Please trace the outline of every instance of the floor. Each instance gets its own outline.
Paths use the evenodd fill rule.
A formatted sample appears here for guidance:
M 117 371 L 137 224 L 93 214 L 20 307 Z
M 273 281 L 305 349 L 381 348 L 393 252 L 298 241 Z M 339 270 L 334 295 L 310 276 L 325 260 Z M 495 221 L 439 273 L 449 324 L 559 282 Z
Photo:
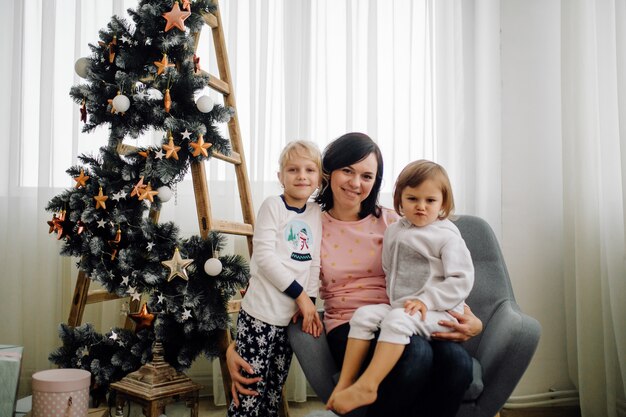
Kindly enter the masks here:
M 289 417 L 303 417 L 314 411 L 320 411 L 324 410 L 324 405 L 322 402 L 315 399 L 310 399 L 304 403 L 289 402 Z M 226 416 L 226 406 L 218 407 L 214 405 L 211 399 L 207 398 L 205 399 L 201 399 L 199 417 L 222 417 Z
M 502 409 L 498 417 L 581 417 L 579 407 L 565 406 L 559 407 L 548 407 L 517 409 Z M 312 398 L 305 403 L 289 403 L 289 412 L 290 417 L 304 417 L 310 414 L 315 417 L 328 417 L 331 415 L 324 411 L 324 403 Z M 215 406 L 212 399 L 208 397 L 204 397 L 200 399 L 199 412 L 199 417 L 226 417 L 226 406 Z M 169 405 L 166 411 L 168 417 L 189 417 L 189 409 L 180 403 Z M 91 409 L 87 417 L 109 417 L 107 408 L 102 408 L 97 410 Z M 143 416 L 139 407 L 132 407 L 130 413 L 125 412 L 123 417 L 139 417 Z M 25 416 L 31 417 L 30 413 Z
M 578 407 L 564 406 L 562 407 L 543 407 L 528 409 L 503 409 L 500 414 L 500 417 L 580 417 L 580 411 Z M 310 399 L 305 403 L 289 403 L 289 407 L 290 417 L 303 417 L 314 411 L 320 411 L 324 410 L 324 404 L 318 400 L 314 399 Z M 226 414 L 226 407 L 217 407 L 213 405 L 213 402 L 208 399 L 201 400 L 199 417 L 224 417 Z

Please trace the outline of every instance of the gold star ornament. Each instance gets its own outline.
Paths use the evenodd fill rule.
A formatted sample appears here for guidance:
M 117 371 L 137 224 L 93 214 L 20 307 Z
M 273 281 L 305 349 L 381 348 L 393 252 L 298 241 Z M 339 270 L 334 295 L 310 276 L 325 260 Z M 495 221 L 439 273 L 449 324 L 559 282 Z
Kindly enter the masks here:
M 90 177 L 86 175 L 85 174 L 83 169 L 82 168 L 78 177 L 74 177 L 75 182 L 76 180 L 75 188 L 85 187 L 86 186 L 86 182 Z
M 96 209 L 101 208 L 106 210 L 106 203 L 105 205 L 106 199 L 107 201 L 109 197 L 103 194 L 103 191 L 101 186 L 99 189 L 99 193 L 98 195 L 93 197 L 96 202 Z
M 173 136 L 170 133 L 168 144 L 164 145 L 162 145 L 163 150 L 166 152 L 166 159 L 173 158 L 178 161 L 178 152 L 181 148 L 181 147 L 174 144 Z
M 176 248 L 173 256 L 171 260 L 161 262 L 164 266 L 170 269 L 170 272 L 166 281 L 170 282 L 174 277 L 178 276 L 187 281 L 188 281 L 189 277 L 187 273 L 186 268 L 193 263 L 194 259 L 183 259 L 181 256 L 178 248 Z
M 157 68 L 157 75 L 160 75 L 165 72 L 167 68 L 172 67 L 174 67 L 174 64 L 169 63 L 167 54 L 163 54 L 163 57 L 161 61 L 155 61 L 153 62 L 154 64 Z
M 175 1 L 171 11 L 166 13 L 162 15 L 167 21 L 164 31 L 167 32 L 175 27 L 184 32 L 186 29 L 184 22 L 192 13 L 189 11 L 181 11 L 178 1 Z
M 154 202 L 154 198 L 158 193 L 158 191 L 152 189 L 151 185 L 149 184 L 148 184 L 139 195 L 137 199 L 142 200 L 146 199 L 150 201 L 150 202 Z
M 191 154 L 195 157 L 199 156 L 201 153 L 204 157 L 208 157 L 208 149 L 213 145 L 210 143 L 206 143 L 203 139 L 203 135 L 199 135 L 197 140 L 196 142 L 192 142 L 189 144 L 193 149 L 193 153 Z

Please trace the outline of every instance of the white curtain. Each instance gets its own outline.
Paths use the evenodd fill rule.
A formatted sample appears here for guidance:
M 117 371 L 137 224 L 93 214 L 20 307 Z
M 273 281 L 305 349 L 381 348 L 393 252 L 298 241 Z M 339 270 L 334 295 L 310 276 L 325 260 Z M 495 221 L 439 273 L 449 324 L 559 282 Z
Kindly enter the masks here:
M 473 31 L 473 2 L 398 0 L 386 3 L 374 1 L 224 1 L 220 5 L 224 23 L 247 161 L 254 192 L 255 207 L 268 195 L 278 192 L 275 177 L 278 153 L 287 141 L 297 138 L 313 139 L 322 147 L 346 131 L 365 131 L 378 141 L 385 155 L 386 169 L 384 189 L 387 206 L 394 178 L 406 163 L 417 158 L 435 158 L 448 166 L 454 181 L 459 183 L 457 198 L 460 212 L 474 212 L 480 187 L 475 180 L 478 155 L 474 148 L 473 113 L 466 114 L 465 109 L 474 107 L 473 86 L 464 79 L 474 71 L 473 44 L 466 39 Z M 0 257 L 3 267 L 0 309 L 3 319 L 2 342 L 26 346 L 20 393 L 27 393 L 32 372 L 50 367 L 46 356 L 60 343 L 56 333 L 58 324 L 67 320 L 76 273 L 73 261 L 58 255 L 59 244 L 47 232 L 46 222 L 51 216 L 43 210 L 50 198 L 72 184 L 65 171 L 81 153 L 95 152 L 107 140 L 106 126 L 88 134 L 81 133 L 77 109 L 68 96 L 70 86 L 81 81 L 72 70 L 75 59 L 89 54 L 88 43 L 98 42 L 97 33 L 115 13 L 121 16 L 136 3 L 130 0 L 86 1 L 27 0 L 6 5 L 2 17 L 2 54 L 6 63 L 0 69 L 7 99 L 2 102 L 0 200 Z M 219 219 L 238 212 L 238 197 L 232 193 L 234 176 L 222 163 L 211 163 L 208 168 L 213 197 L 222 203 L 213 207 Z M 197 234 L 197 224 L 189 213 L 194 204 L 190 181 L 183 181 L 177 191 L 175 202 L 164 207 L 161 220 L 176 220 L 184 233 Z M 88 306 L 83 322 L 91 322 L 104 331 L 123 322 L 122 301 Z M 217 75 L 209 30 L 203 32 L 198 50 L 203 69 Z M 307 393 L 305 380 L 295 363 L 287 390 L 291 400 L 304 401 Z M 193 378 L 206 379 L 210 366 L 201 361 L 189 371 Z M 214 366 L 213 391 L 218 400 L 222 395 L 218 369 Z M 245 252 L 245 243 L 235 240 L 229 249 Z M 144 144 L 160 140 L 158 133 L 139 140 Z
M 568 181 L 564 185 L 565 275 L 566 291 L 568 350 L 571 377 L 579 390 L 583 416 L 625 416 L 626 409 L 624 384 L 626 380 L 626 327 L 623 322 L 626 315 L 626 259 L 625 232 L 626 162 L 626 3 L 622 1 L 602 1 L 577 0 L 562 2 L 562 32 L 563 175 Z
M 533 189 L 510 189 L 502 186 L 502 149 L 508 145 L 501 131 L 527 122 L 521 113 L 513 123 L 501 116 L 502 85 L 525 80 L 501 80 L 500 8 L 507 6 L 541 8 L 542 1 L 512 0 L 392 0 L 220 0 L 244 143 L 256 208 L 265 196 L 279 192 L 275 178 L 278 153 L 287 141 L 298 138 L 315 140 L 321 147 L 347 131 L 359 130 L 370 134 L 382 147 L 386 165 L 383 201 L 388 206 L 394 178 L 409 160 L 432 157 L 446 166 L 451 174 L 459 212 L 486 217 L 499 236 L 513 228 L 502 221 L 502 200 L 533 199 Z M 72 181 L 64 172 L 82 152 L 90 152 L 105 142 L 106 127 L 88 135 L 81 133 L 77 108 L 68 97 L 69 86 L 80 81 L 73 72 L 73 61 L 88 54 L 87 43 L 97 41 L 97 32 L 115 14 L 124 15 L 127 8 L 137 5 L 131 0 L 70 1 L 28 0 L 5 5 L 2 16 L 0 52 L 6 63 L 0 69 L 5 99 L 0 104 L 0 241 L 2 342 L 26 346 L 21 393 L 27 392 L 32 372 L 49 367 L 46 356 L 59 342 L 55 328 L 67 318 L 76 274 L 72 260 L 58 256 L 58 243 L 47 233 L 45 204 Z M 558 2 L 561 11 L 560 68 L 549 68 L 552 74 L 560 71 L 561 135 L 550 139 L 550 148 L 559 147 L 562 159 L 554 162 L 563 178 L 562 243 L 566 333 L 569 374 L 579 393 L 584 417 L 626 415 L 624 398 L 626 375 L 626 306 L 625 224 L 626 118 L 626 0 L 570 0 Z M 214 214 L 220 219 L 238 215 L 238 198 L 233 192 L 234 175 L 227 165 L 216 161 L 208 167 Z M 164 206 L 161 219 L 178 221 L 184 234 L 197 234 L 190 180 L 179 185 L 176 201 Z M 103 330 L 121 323 L 121 301 L 88 307 L 85 319 Z M 189 375 L 207 385 L 213 385 L 215 398 L 222 396 L 219 375 L 204 361 L 197 361 Z M 306 382 L 295 363 L 287 386 L 290 400 L 306 400 Z M 198 51 L 203 69 L 217 75 L 209 31 L 204 31 Z M 558 326 L 530 296 L 519 304 L 532 306 L 547 333 Z M 245 252 L 245 243 L 235 239 L 228 250 Z M 141 139 L 148 142 L 160 139 L 158 134 Z M 522 262 L 511 253 L 512 265 Z M 536 215 L 542 215 L 539 200 Z

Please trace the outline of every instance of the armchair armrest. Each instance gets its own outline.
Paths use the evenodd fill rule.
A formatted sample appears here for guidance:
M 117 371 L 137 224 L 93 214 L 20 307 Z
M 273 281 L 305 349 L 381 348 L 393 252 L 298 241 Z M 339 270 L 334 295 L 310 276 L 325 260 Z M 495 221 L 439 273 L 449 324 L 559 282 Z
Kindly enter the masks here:
M 507 300 L 501 303 L 486 323 L 481 340 L 476 353 L 476 359 L 480 362 L 483 371 L 484 389 L 481 395 L 476 401 L 476 406 L 484 411 L 484 415 L 496 415 L 510 396 L 529 364 L 538 344 L 541 328 L 537 320 L 521 312 L 514 300 Z

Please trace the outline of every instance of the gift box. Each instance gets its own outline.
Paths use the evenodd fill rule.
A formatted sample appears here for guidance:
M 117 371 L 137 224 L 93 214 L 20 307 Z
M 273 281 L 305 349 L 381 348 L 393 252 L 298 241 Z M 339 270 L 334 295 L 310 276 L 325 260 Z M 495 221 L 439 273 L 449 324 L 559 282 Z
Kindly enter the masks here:
M 76 369 L 54 369 L 37 372 L 32 377 L 33 401 L 32 417 L 86 417 L 89 403 L 89 390 L 91 375 L 88 371 Z
M 23 347 L 12 345 L 0 345 L 0 416 L 12 416 L 15 408 L 19 377 L 20 376 Z

